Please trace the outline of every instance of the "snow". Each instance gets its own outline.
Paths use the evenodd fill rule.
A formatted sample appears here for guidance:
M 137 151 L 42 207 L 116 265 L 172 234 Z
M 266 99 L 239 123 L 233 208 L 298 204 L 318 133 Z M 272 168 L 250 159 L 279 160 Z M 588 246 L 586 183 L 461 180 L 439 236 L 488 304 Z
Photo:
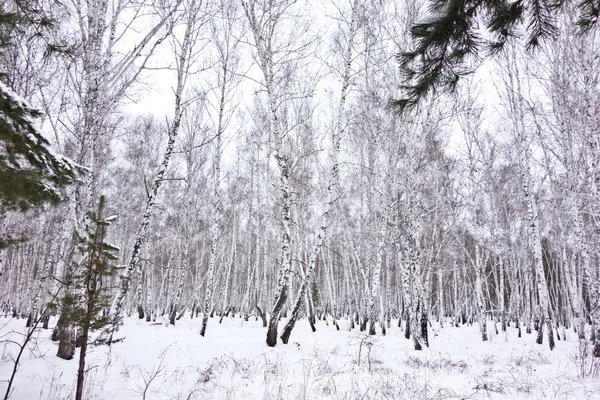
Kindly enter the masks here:
M 239 318 L 226 318 L 221 326 L 216 318 L 210 319 L 206 337 L 199 336 L 201 318 L 190 319 L 188 314 L 174 326 L 166 327 L 159 323 L 152 324 L 129 317 L 119 332 L 126 340 L 113 346 L 111 352 L 107 346 L 93 348 L 87 359 L 88 374 L 84 399 L 328 399 L 541 399 L 600 399 L 600 378 L 578 378 L 576 361 L 578 344 L 575 333 L 568 331 L 568 341 L 558 341 L 554 352 L 545 345 L 536 345 L 533 333 L 518 339 L 516 329 L 510 328 L 505 342 L 504 334 L 496 335 L 490 321 L 491 341 L 481 342 L 477 326 L 452 327 L 447 323 L 442 330 L 435 321 L 430 334 L 431 347 L 418 353 L 393 322 L 387 336 L 368 336 L 356 331 L 345 331 L 346 321 L 340 321 L 341 331 L 323 321 L 317 321 L 317 332 L 312 334 L 306 320 L 299 320 L 288 345 L 278 344 L 274 349 L 265 345 L 266 329 L 252 317 L 248 323 Z M 71 399 L 74 393 L 77 358 L 67 362 L 56 357 L 56 345 L 49 340 L 50 330 L 39 330 L 35 340 L 23 356 L 11 399 Z M 0 318 L 2 354 L 0 368 L 0 394 L 4 394 L 13 365 L 11 358 L 18 349 L 6 339 L 22 340 L 14 331 L 25 332 L 25 320 Z
M 16 93 L 6 85 L 2 82 L 0 82 L 0 93 L 2 93 L 13 101 L 20 107 L 25 109 L 32 110 L 34 109 L 27 100 L 22 97 Z

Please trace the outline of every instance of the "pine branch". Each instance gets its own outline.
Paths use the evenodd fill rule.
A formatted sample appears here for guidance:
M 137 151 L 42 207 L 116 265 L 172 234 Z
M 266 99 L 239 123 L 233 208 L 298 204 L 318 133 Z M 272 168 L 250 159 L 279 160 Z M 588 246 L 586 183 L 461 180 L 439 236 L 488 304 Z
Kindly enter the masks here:
M 555 24 L 551 6 L 547 2 L 547 0 L 531 0 L 531 16 L 529 20 L 527 28 L 530 33 L 526 46 L 527 50 L 531 50 L 539 46 L 541 40 L 544 39 L 554 37 L 558 35 L 558 30 Z
M 397 56 L 400 66 L 400 71 L 406 81 L 410 83 L 403 87 L 406 97 L 392 102 L 392 107 L 399 113 L 412 109 L 424 98 L 438 91 L 454 90 L 460 76 L 469 73 L 463 66 L 468 59 L 476 59 L 482 42 L 474 30 L 475 24 L 474 19 L 482 4 L 482 0 L 435 0 L 430 7 L 431 16 L 413 25 L 411 34 L 416 43 L 415 50 L 402 53 Z
M 600 0 L 583 0 L 578 6 L 580 12 L 578 22 L 577 20 L 577 25 L 580 29 L 582 33 L 586 33 L 590 31 L 595 25 L 598 21 L 600 12 Z

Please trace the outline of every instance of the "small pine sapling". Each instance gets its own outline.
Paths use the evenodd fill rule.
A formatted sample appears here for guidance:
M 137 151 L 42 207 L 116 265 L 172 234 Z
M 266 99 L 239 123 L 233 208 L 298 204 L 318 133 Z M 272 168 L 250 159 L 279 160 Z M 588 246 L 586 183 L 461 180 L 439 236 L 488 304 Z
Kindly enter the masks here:
M 110 288 L 108 284 L 113 276 L 117 275 L 119 268 L 116 264 L 118 249 L 106 242 L 108 228 L 115 217 L 104 217 L 105 199 L 101 196 L 97 211 L 88 213 L 89 223 L 83 237 L 78 237 L 78 251 L 81 256 L 80 261 L 72 265 L 70 278 L 76 290 L 62 298 L 64 317 L 70 325 L 75 326 L 79 329 L 78 342 L 80 346 L 79 365 L 77 379 L 76 400 L 82 399 L 85 370 L 85 359 L 88 347 L 109 344 L 111 334 L 121 322 L 119 318 L 113 317 L 107 312 L 111 304 Z M 94 338 L 90 337 L 93 332 L 99 332 Z

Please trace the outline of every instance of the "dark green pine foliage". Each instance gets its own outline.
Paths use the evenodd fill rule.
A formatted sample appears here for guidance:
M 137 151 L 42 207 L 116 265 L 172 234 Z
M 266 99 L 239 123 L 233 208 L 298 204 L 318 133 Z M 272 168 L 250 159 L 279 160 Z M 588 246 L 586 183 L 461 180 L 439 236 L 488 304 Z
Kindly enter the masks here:
M 105 199 L 102 195 L 96 212 L 88 212 L 89 223 L 83 238 L 78 238 L 78 250 L 83 259 L 73 267 L 73 280 L 79 292 L 79 300 L 72 311 L 71 319 L 77 326 L 84 327 L 87 323 L 91 332 L 101 331 L 101 334 L 90 344 L 97 345 L 106 344 L 106 333 L 112 332 L 114 326 L 120 324 L 120 320 L 114 319 L 107 314 L 112 302 L 111 290 L 115 288 L 110 285 L 121 269 L 116 263 L 118 259 L 118 249 L 106 242 L 108 227 L 116 217 L 104 217 Z
M 88 345 L 97 345 L 108 344 L 109 335 L 120 323 L 120 319 L 110 316 L 108 311 L 111 303 L 111 283 L 117 275 L 120 269 L 116 264 L 118 249 L 106 242 L 108 228 L 113 218 L 104 218 L 105 199 L 101 196 L 97 212 L 88 212 L 89 223 L 84 236 L 77 238 L 80 262 L 73 263 L 65 282 L 68 287 L 60 301 L 61 309 L 61 317 L 64 326 L 76 327 L 78 331 L 78 343 L 81 348 L 80 363 L 84 361 Z M 70 336 L 60 340 L 73 340 Z
M 579 3 L 580 17 L 577 23 L 578 27 L 584 32 L 589 31 L 598 21 L 600 14 L 600 0 L 585 0 Z
M 42 114 L 33 108 L 8 86 L 0 81 L 0 211 L 12 210 L 23 211 L 46 204 L 55 204 L 63 200 L 60 189 L 72 183 L 84 170 L 73 162 L 52 152 L 47 141 L 34 126 L 34 122 Z M 17 2 L 17 9 L 27 13 L 29 19 L 16 12 L 7 12 L 0 4 L 0 53 L 10 47 L 22 32 L 22 27 L 33 23 L 38 27 L 50 24 L 48 20 L 24 2 Z M 0 67 L 0 78 L 6 78 L 6 72 Z
M 56 204 L 63 200 L 59 189 L 73 183 L 82 169 L 75 164 L 60 156 L 53 154 L 49 149 L 49 142 L 36 130 L 32 121 L 40 116 L 39 112 L 31 108 L 6 86 L 0 82 L 0 208 L 12 210 L 25 211 L 31 208 L 40 206 L 45 203 Z
M 555 37 L 559 32 L 555 24 L 555 13 L 565 4 L 564 0 L 517 0 L 512 2 L 505 0 L 432 0 L 429 9 L 431 15 L 413 24 L 411 31 L 414 46 L 412 50 L 403 52 L 397 55 L 401 73 L 406 83 L 402 88 L 405 97 L 392 101 L 393 108 L 400 113 L 413 108 L 428 95 L 441 91 L 453 91 L 461 76 L 472 72 L 481 59 L 502 50 L 509 38 L 516 36 L 516 27 L 525 25 L 528 36 L 526 43 L 528 51 L 536 48 L 543 39 Z M 588 30 L 597 22 L 600 4 L 600 0 L 584 0 L 579 3 L 579 18 L 577 24 L 582 31 Z M 484 39 L 480 33 L 480 24 L 482 20 L 489 38 Z

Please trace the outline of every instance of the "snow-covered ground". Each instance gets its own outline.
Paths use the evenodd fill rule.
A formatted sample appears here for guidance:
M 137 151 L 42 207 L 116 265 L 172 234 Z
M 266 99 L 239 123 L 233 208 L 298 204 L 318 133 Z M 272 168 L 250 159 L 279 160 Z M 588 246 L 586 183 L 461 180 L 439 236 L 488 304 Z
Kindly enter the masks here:
M 536 345 L 532 334 L 518 339 L 516 329 L 511 328 L 506 336 L 491 334 L 491 341 L 482 342 L 476 326 L 456 328 L 446 324 L 443 330 L 434 322 L 430 335 L 430 347 L 422 352 L 413 351 L 411 341 L 405 339 L 402 331 L 393 325 L 386 336 L 368 336 L 356 331 L 337 331 L 335 326 L 318 320 L 316 333 L 311 332 L 305 319 L 298 322 L 288 345 L 279 344 L 273 349 L 265 345 L 266 330 L 254 318 L 247 322 L 237 318 L 224 320 L 221 326 L 216 319 L 210 319 L 206 338 L 199 336 L 200 319 L 191 320 L 186 316 L 174 326 L 153 325 L 133 318 L 128 318 L 119 332 L 126 340 L 111 347 L 94 347 L 87 360 L 88 375 L 84 399 L 116 399 L 391 399 L 600 399 L 600 378 L 578 378 L 578 341 L 572 331 L 567 331 L 567 341 L 558 341 L 554 352 L 546 345 Z M 40 331 L 22 358 L 11 399 L 72 399 L 74 395 L 77 360 L 65 361 L 55 357 L 56 345 L 49 340 L 50 330 Z M 16 352 L 16 346 L 7 342 L 9 338 L 20 340 L 15 331 L 25 332 L 24 320 L 0 318 L 1 353 L 0 376 L 0 395 L 4 395 L 13 366 L 11 358 Z

